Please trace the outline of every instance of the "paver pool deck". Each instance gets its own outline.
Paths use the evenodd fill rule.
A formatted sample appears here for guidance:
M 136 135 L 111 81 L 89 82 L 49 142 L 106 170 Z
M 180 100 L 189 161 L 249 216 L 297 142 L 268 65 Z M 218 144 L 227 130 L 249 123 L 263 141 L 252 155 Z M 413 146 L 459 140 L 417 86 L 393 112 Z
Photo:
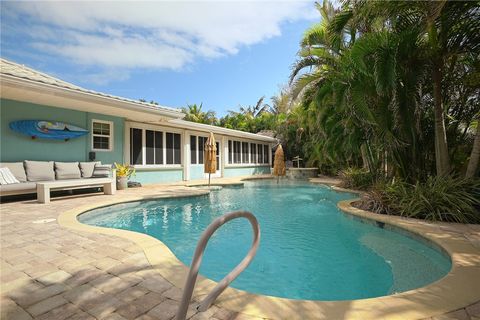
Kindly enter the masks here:
M 48 204 L 40 204 L 35 200 L 22 201 L 1 204 L 0 223 L 0 259 L 1 319 L 108 319 L 113 320 L 132 319 L 172 319 L 177 310 L 181 294 L 180 284 L 185 267 L 178 264 L 160 241 L 151 239 L 147 236 L 113 229 L 105 230 L 79 224 L 74 218 L 77 214 L 89 208 L 115 202 L 156 197 L 175 197 L 205 194 L 207 191 L 180 184 L 158 185 L 119 191 L 114 195 L 93 194 L 55 198 Z M 381 216 L 379 220 L 409 228 L 417 228 L 430 238 L 438 237 L 450 244 L 449 252 L 459 268 L 452 270 L 460 281 L 452 286 L 453 298 L 440 305 L 434 305 L 445 298 L 445 292 L 438 292 L 438 297 L 431 296 L 431 291 L 420 289 L 417 295 L 408 296 L 407 304 L 399 294 L 396 300 L 370 299 L 362 319 L 418 319 L 421 314 L 416 308 L 424 308 L 431 319 L 480 319 L 480 226 L 442 223 L 432 223 L 395 217 Z M 242 305 L 230 297 L 238 296 L 238 290 L 228 289 L 215 305 L 205 312 L 197 314 L 192 303 L 188 317 L 192 319 L 252 319 L 271 318 L 282 319 L 305 318 L 305 314 L 289 314 L 296 303 L 286 299 L 271 298 L 244 294 L 239 300 L 246 304 Z M 344 302 L 340 311 L 338 302 L 323 302 L 322 312 L 314 313 L 317 319 L 340 319 L 355 318 L 359 304 Z M 339 206 L 352 214 L 369 218 L 374 214 L 350 208 L 348 202 L 342 202 Z M 215 179 L 215 184 L 241 184 L 241 178 L 229 179 Z M 194 297 L 198 300 L 203 294 L 201 283 Z M 305 308 L 315 311 L 318 306 L 305 302 Z M 321 179 L 312 179 L 318 183 L 332 183 Z M 204 184 L 203 180 L 188 185 Z M 265 308 L 274 310 L 260 310 L 263 302 Z

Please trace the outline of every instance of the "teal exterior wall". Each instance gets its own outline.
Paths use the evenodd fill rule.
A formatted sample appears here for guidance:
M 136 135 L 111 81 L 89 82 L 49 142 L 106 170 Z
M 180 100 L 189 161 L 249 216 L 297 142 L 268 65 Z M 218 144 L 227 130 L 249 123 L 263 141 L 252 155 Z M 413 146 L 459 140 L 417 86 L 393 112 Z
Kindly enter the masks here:
M 205 179 L 204 166 L 202 165 L 190 165 L 190 180 L 194 180 Z
M 44 139 L 32 139 L 27 136 L 12 131 L 9 127 L 10 122 L 20 120 L 37 120 L 58 121 L 72 124 L 87 129 L 91 132 L 91 125 L 92 119 L 104 120 L 113 122 L 114 130 L 113 150 L 105 152 L 96 151 L 96 160 L 103 163 L 124 162 L 124 129 L 125 119 L 118 117 L 35 104 L 5 99 L 0 99 L 0 162 L 11 162 L 27 160 L 51 161 L 88 161 L 88 154 L 91 150 L 91 134 L 66 141 L 59 141 Z M 184 180 L 182 168 L 176 169 L 137 169 L 136 175 L 130 179 L 145 184 L 176 182 Z M 225 167 L 223 177 L 245 176 L 259 174 L 269 174 L 271 170 L 269 165 L 264 166 L 240 167 Z M 190 180 L 204 179 L 203 165 L 190 165 Z
M 13 131 L 9 128 L 9 123 L 18 120 L 41 120 L 58 121 L 72 124 L 87 129 L 91 132 L 91 120 L 93 119 L 113 121 L 114 127 L 114 142 L 112 151 L 104 152 L 96 152 L 96 160 L 106 163 L 123 162 L 123 153 L 124 119 L 122 118 L 47 106 L 5 99 L 0 99 L 0 131 L 1 135 L 0 144 L 0 162 L 7 162 L 33 160 L 74 161 L 88 161 L 88 154 L 91 150 L 91 138 L 90 134 L 67 141 L 58 141 L 46 139 L 32 139 L 28 136 L 17 133 Z
M 266 166 L 244 167 L 228 168 L 227 166 L 224 171 L 224 177 L 228 177 L 245 176 L 259 174 L 270 174 L 271 170 L 270 166 Z
M 176 182 L 183 180 L 183 169 L 167 170 L 150 170 L 140 171 L 137 168 L 136 174 L 129 179 L 133 181 L 139 182 L 144 185 L 147 184 L 161 183 Z

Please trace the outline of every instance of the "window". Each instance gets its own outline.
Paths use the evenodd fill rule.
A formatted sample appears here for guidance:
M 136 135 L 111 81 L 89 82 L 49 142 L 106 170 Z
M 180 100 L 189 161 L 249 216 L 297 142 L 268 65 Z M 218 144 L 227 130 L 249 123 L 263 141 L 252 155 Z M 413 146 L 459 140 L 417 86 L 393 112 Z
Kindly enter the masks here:
M 241 141 L 228 140 L 228 164 L 268 164 L 270 159 L 269 152 L 269 145 L 263 144 L 252 143 Z
M 199 162 L 197 163 L 202 164 L 204 163 L 204 151 L 205 145 L 207 138 L 205 137 L 198 137 L 198 150 L 199 154 L 198 156 Z
M 205 144 L 207 140 L 207 137 L 195 136 L 190 136 L 190 142 L 191 160 L 191 164 L 203 164 L 204 162 L 204 152 Z
M 258 163 L 261 164 L 263 163 L 263 148 L 261 144 L 258 144 L 257 147 Z
M 172 133 L 146 129 L 136 128 L 130 128 L 130 163 L 133 165 L 152 165 L 181 164 L 181 135 L 176 133 Z
M 139 165 L 143 164 L 142 153 L 142 129 L 132 128 L 130 130 L 130 163 L 135 165 Z
M 113 122 L 107 121 L 96 120 L 92 120 L 92 151 L 111 151 L 113 144 Z
M 262 163 L 267 164 L 269 163 L 269 149 L 268 145 L 263 145 L 264 153 L 263 160 L 265 161 Z
M 242 163 L 249 163 L 249 150 L 248 146 L 249 146 L 248 142 L 242 142 Z
M 257 163 L 257 156 L 256 149 L 256 145 L 255 143 L 251 143 L 251 163 L 253 164 Z
M 147 130 L 145 132 L 146 141 L 145 146 L 146 144 L 146 164 L 163 164 L 163 132 Z
M 216 170 L 219 171 L 220 169 L 220 146 L 219 142 L 216 142 Z
M 166 132 L 166 164 L 181 164 L 181 153 L 180 149 L 181 147 L 180 138 L 180 134 Z
M 191 159 L 190 163 L 193 164 L 197 164 L 197 137 L 195 136 L 190 136 L 190 147 L 191 155 L 190 153 Z
M 237 163 L 241 163 L 241 149 L 240 151 L 241 145 L 239 141 L 233 141 L 234 159 L 234 163 L 239 164 Z

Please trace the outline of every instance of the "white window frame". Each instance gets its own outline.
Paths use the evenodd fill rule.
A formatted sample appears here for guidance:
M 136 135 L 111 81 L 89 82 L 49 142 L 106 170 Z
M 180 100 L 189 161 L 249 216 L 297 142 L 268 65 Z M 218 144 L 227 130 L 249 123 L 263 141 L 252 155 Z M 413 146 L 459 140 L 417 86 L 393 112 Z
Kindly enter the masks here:
M 131 164 L 130 153 L 130 129 L 134 128 L 142 130 L 142 158 L 143 164 L 139 165 L 139 164 L 132 165 L 136 168 L 141 169 L 182 169 L 185 159 L 185 154 L 183 138 L 184 134 L 183 130 L 170 127 L 151 125 L 133 122 L 127 122 L 125 126 L 125 158 L 129 164 Z M 146 164 L 146 130 L 158 131 L 164 133 L 162 134 L 163 144 L 163 164 Z M 180 164 L 166 164 L 166 155 L 167 151 L 166 144 L 166 139 L 167 133 L 180 134 L 180 151 L 181 155 L 180 160 Z
M 231 168 L 234 167 L 262 167 L 271 165 L 271 156 L 268 157 L 268 163 L 252 163 L 251 160 L 251 156 L 252 152 L 251 145 L 253 143 L 257 145 L 256 150 L 258 153 L 258 144 L 262 144 L 262 150 L 264 145 L 268 145 L 267 146 L 271 151 L 271 143 L 269 142 L 239 138 L 235 137 L 231 137 L 227 136 L 226 139 L 226 149 L 227 153 L 225 156 L 225 167 Z M 233 149 L 232 152 L 232 163 L 228 163 L 228 156 L 230 151 L 228 147 L 228 142 L 230 139 L 232 142 L 232 150 L 233 148 L 233 141 L 240 141 L 240 160 L 243 156 L 243 146 L 242 142 L 247 142 L 249 150 L 248 155 L 249 163 L 233 163 L 234 158 Z M 258 161 L 258 154 L 256 154 L 255 157 Z M 263 149 L 262 153 L 263 154 Z
M 112 121 L 93 119 L 92 118 L 91 125 L 91 151 L 98 152 L 109 152 L 113 151 L 114 128 L 114 125 Z M 95 136 L 102 137 L 108 137 L 109 139 L 109 148 L 107 149 L 98 149 L 94 148 L 94 138 Z M 107 124 L 110 126 L 110 135 L 94 134 L 94 128 L 93 130 L 94 123 L 98 123 Z
M 201 137 L 206 139 L 207 141 L 208 139 L 208 135 L 207 137 L 204 133 L 198 134 L 194 133 L 190 133 L 189 137 L 190 137 L 194 136 L 196 141 L 196 163 L 194 164 L 191 163 L 191 154 L 189 160 L 189 164 L 193 166 L 202 166 L 205 164 L 200 164 L 199 161 L 200 155 L 199 157 L 200 152 L 204 153 L 204 150 L 200 151 L 199 148 L 199 138 Z M 206 159 L 202 160 L 205 161 L 205 160 Z M 190 141 L 189 142 L 190 144 Z

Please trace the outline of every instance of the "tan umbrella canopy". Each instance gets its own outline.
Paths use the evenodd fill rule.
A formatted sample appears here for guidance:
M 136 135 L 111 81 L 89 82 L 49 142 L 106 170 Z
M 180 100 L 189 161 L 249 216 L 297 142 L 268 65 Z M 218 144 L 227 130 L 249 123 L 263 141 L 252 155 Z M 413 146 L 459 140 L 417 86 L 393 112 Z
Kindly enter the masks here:
M 275 151 L 274 162 L 273 175 L 278 176 L 276 177 L 283 176 L 287 175 L 286 174 L 286 167 L 285 163 L 284 152 L 282 147 L 280 143 Z M 278 182 L 278 178 L 277 178 L 277 182 Z
M 217 152 L 215 139 L 213 133 L 210 133 L 210 135 L 206 142 L 205 146 L 204 155 L 204 173 L 208 173 L 209 175 L 209 186 L 210 184 L 210 177 L 211 173 L 215 173 L 217 164 L 216 157 L 216 150 Z

